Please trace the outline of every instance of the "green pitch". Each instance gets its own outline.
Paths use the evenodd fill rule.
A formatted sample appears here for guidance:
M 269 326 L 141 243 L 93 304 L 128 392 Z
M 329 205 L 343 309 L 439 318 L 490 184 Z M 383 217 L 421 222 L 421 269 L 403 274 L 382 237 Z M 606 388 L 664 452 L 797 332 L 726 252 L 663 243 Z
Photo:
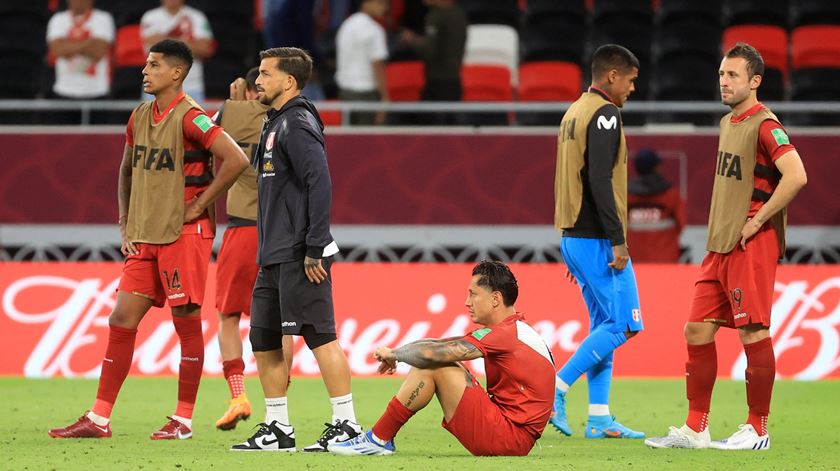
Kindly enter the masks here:
M 0 423 L 0 441 L 3 450 L 0 469 L 141 469 L 216 470 L 323 469 L 385 469 L 389 470 L 516 469 L 522 471 L 541 469 L 633 469 L 646 471 L 663 469 L 766 470 L 838 469 L 840 416 L 837 411 L 840 381 L 776 383 L 771 420 L 772 448 L 767 452 L 726 452 L 711 450 L 650 450 L 639 440 L 586 440 L 582 436 L 586 413 L 586 381 L 579 381 L 569 394 L 568 414 L 576 435 L 565 438 L 549 427 L 528 458 L 476 458 L 469 455 L 451 435 L 440 427 L 441 413 L 436 401 L 416 415 L 396 437 L 397 455 L 382 457 L 337 457 L 326 454 L 232 453 L 226 450 L 233 444 L 244 440 L 263 416 L 262 396 L 258 381 L 250 378 L 246 386 L 255 409 L 252 419 L 230 432 L 216 431 L 213 424 L 226 407 L 227 389 L 224 379 L 212 378 L 203 380 L 194 419 L 194 439 L 180 442 L 152 442 L 147 436 L 163 424 L 175 407 L 176 383 L 175 378 L 128 378 L 112 417 L 113 438 L 106 440 L 64 440 L 48 438 L 47 429 L 72 423 L 92 402 L 96 389 L 96 380 L 27 380 L 16 378 L 0 378 L 6 416 Z M 684 384 L 678 380 L 619 380 L 613 384 L 611 409 L 625 425 L 656 435 L 666 434 L 668 425 L 680 425 L 685 417 Z M 330 408 L 321 379 L 294 378 L 289 395 L 290 410 L 299 449 L 314 442 L 330 417 Z M 720 380 L 716 387 L 710 424 L 713 440 L 730 435 L 746 416 L 744 384 Z M 364 427 L 371 427 L 400 383 L 398 378 L 354 379 L 353 388 L 357 414 Z

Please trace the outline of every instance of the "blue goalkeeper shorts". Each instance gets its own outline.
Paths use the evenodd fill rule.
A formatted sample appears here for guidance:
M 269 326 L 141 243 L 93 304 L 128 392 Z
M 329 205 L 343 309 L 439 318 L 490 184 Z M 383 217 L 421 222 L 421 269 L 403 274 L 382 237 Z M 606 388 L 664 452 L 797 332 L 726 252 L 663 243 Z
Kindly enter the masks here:
M 643 325 L 636 281 L 631 260 L 622 271 L 607 266 L 613 259 L 612 248 L 608 239 L 563 237 L 561 241 L 561 251 L 569 271 L 575 276 L 590 316 L 590 332 L 601 326 L 615 333 L 643 331 Z

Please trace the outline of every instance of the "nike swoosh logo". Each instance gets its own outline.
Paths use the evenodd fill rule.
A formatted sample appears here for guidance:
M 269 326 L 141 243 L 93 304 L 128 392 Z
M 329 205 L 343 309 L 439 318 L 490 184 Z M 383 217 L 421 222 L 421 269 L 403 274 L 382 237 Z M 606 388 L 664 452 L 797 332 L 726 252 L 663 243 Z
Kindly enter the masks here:
M 614 438 L 618 438 L 621 437 L 621 432 L 617 430 L 612 430 L 606 429 L 602 432 L 606 435 Z
M 94 425 L 95 428 L 103 433 L 107 433 L 108 431 L 107 427 L 102 427 L 95 424 Z
M 269 440 L 265 438 L 262 438 L 258 444 L 262 446 L 268 446 L 276 443 L 280 440 L 277 438 L 276 438 L 273 440 Z

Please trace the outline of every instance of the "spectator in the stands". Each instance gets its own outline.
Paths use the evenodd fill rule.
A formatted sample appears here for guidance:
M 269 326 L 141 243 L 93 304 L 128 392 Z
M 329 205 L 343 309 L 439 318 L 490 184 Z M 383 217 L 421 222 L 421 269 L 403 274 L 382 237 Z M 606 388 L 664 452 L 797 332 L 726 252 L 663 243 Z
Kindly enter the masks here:
M 466 40 L 467 18 L 463 10 L 452 0 L 424 0 L 424 4 L 430 8 L 425 18 L 425 34 L 420 36 L 407 29 L 402 30 L 401 40 L 411 45 L 424 60 L 426 85 L 422 93 L 422 100 L 427 101 L 461 101 L 462 91 L 460 73 L 464 55 Z M 452 113 L 437 114 L 434 120 L 438 124 L 451 124 Z
M 363 0 L 360 11 L 347 18 L 338 30 L 336 37 L 336 56 L 337 64 L 335 78 L 339 88 L 339 99 L 346 101 L 388 101 L 388 96 L 385 78 L 385 65 L 388 55 L 385 29 L 376 21 L 384 18 L 389 6 L 389 0 Z M 351 114 L 351 124 L 369 125 L 374 124 L 385 124 L 385 113 L 355 112 Z
M 204 75 L 202 60 L 211 57 L 215 47 L 212 31 L 208 20 L 204 13 L 185 4 L 185 0 L 161 0 L 161 7 L 156 8 L 145 12 L 141 19 L 141 35 L 146 51 L 154 44 L 165 38 L 177 39 L 186 43 L 192 51 L 195 60 L 183 84 L 183 91 L 201 104 L 205 97 Z
M 94 99 L 107 97 L 110 89 L 110 48 L 115 36 L 115 28 L 112 16 L 108 13 L 94 8 L 94 0 L 67 0 L 68 10 L 59 12 L 52 16 L 47 27 L 47 40 L 49 52 L 56 57 L 55 72 L 55 82 L 52 88 L 52 97 L 71 99 Z

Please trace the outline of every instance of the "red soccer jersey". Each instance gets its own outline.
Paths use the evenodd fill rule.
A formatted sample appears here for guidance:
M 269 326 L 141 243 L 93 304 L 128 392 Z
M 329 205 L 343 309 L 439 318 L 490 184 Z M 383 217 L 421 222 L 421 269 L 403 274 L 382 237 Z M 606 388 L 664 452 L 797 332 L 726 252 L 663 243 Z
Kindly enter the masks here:
M 685 204 L 676 188 L 671 187 L 662 192 L 648 195 L 638 195 L 628 192 L 628 215 L 627 246 L 631 253 L 633 262 L 650 263 L 678 263 L 680 253 L 679 244 L 680 234 L 686 223 Z
M 777 122 L 770 120 L 764 120 L 760 126 L 756 154 L 756 163 L 776 172 L 775 161 L 784 154 L 795 149 L 790 143 L 784 128 Z M 775 190 L 778 182 L 775 178 L 769 178 L 756 172 L 754 180 L 754 185 L 757 190 L 770 194 Z M 764 108 L 763 103 L 758 103 L 742 114 L 731 118 L 731 122 L 738 123 L 748 118 Z M 763 205 L 763 201 L 753 199 L 750 203 L 748 217 L 754 216 Z
M 487 391 L 492 401 L 499 406 L 504 416 L 527 431 L 536 438 L 540 436 L 551 414 L 555 383 L 555 370 L 552 355 L 539 334 L 528 324 L 524 321 L 522 314 L 518 313 L 508 317 L 498 324 L 477 329 L 463 338 L 473 344 L 483 353 L 487 380 Z

